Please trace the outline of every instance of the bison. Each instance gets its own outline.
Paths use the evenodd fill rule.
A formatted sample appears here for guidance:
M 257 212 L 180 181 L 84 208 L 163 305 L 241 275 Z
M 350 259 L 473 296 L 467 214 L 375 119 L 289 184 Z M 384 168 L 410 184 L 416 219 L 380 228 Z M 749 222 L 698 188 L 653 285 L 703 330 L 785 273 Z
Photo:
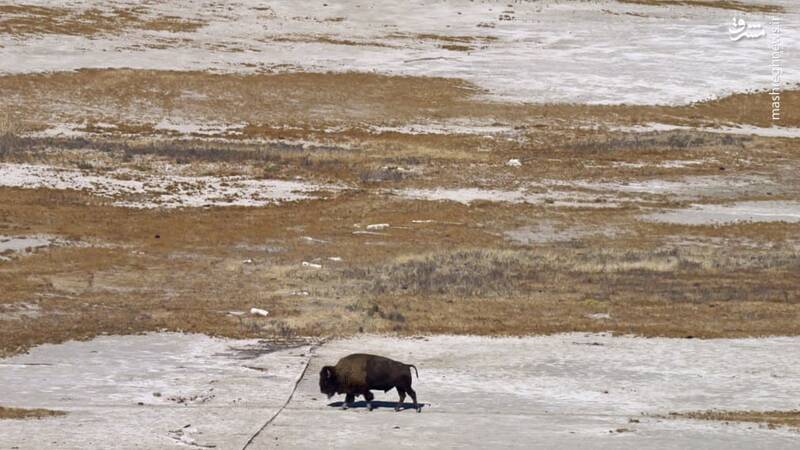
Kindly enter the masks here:
M 365 399 L 369 410 L 373 409 L 372 401 L 374 397 L 370 390 L 382 390 L 386 392 L 393 388 L 397 389 L 399 396 L 399 401 L 394 410 L 399 411 L 407 393 L 412 398 L 414 407 L 419 413 L 421 409 L 418 404 L 415 391 L 411 388 L 412 382 L 410 368 L 413 367 L 418 378 L 417 368 L 413 365 L 403 363 L 379 356 L 366 354 L 352 354 L 339 360 L 336 366 L 324 366 L 320 372 L 320 391 L 330 398 L 336 394 L 347 394 L 342 409 L 347 409 L 358 395 L 362 395 Z

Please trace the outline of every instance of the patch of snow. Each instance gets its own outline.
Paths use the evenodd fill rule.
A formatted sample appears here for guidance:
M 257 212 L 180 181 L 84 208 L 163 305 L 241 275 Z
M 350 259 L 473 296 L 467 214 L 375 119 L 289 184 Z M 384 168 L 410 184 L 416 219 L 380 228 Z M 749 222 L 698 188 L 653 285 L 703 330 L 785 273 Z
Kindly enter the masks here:
M 759 192 L 777 189 L 776 183 L 767 177 L 756 175 L 741 175 L 719 176 L 709 175 L 711 176 L 688 176 L 673 180 L 654 179 L 637 181 L 593 181 L 577 180 L 565 182 L 557 182 L 585 189 L 597 191 L 613 191 L 627 193 L 659 195 L 688 199 L 699 198 L 710 195 L 721 196 L 732 196 L 747 192 Z
M 704 127 L 696 127 L 666 124 L 660 123 L 647 123 L 649 124 L 631 126 L 617 127 L 610 128 L 615 131 L 636 132 L 669 131 L 679 130 L 726 134 L 747 135 L 751 135 L 767 137 L 800 138 L 800 128 L 776 126 L 768 127 L 760 127 L 752 125 L 741 124 L 734 126 Z
M 324 240 L 316 238 L 309 236 L 302 236 L 301 239 L 310 243 L 328 243 L 329 241 Z
M 619 206 L 615 198 L 601 195 L 590 195 L 578 192 L 569 192 L 553 191 L 542 193 L 528 192 L 520 190 L 507 190 L 472 188 L 446 188 L 424 189 L 409 188 L 390 191 L 394 194 L 407 198 L 436 201 L 451 201 L 468 205 L 473 202 L 480 201 L 513 203 L 546 204 L 554 206 L 594 208 L 611 208 Z
M 698 204 L 686 209 L 679 209 L 649 214 L 642 217 L 644 220 L 671 223 L 693 225 L 720 224 L 742 222 L 776 222 L 780 221 L 794 223 L 800 222 L 800 202 L 792 201 L 750 201 L 727 204 Z
M 254 307 L 250 309 L 250 314 L 252 315 L 256 315 L 260 316 L 265 317 L 269 315 L 269 311 L 262 309 Z
M 113 199 L 114 205 L 135 208 L 166 208 L 220 206 L 257 206 L 316 198 L 312 193 L 321 190 L 340 190 L 336 185 L 319 185 L 302 181 L 271 180 L 251 179 L 239 176 L 220 177 L 208 176 L 195 177 L 130 171 L 120 169 L 104 175 L 91 174 L 84 171 L 47 166 L 24 164 L 0 164 L 0 186 L 32 189 L 41 188 L 85 191 L 98 196 Z
M 0 235 L 0 261 L 11 259 L 11 255 L 23 253 L 31 253 L 37 249 L 57 245 L 68 245 L 70 242 L 57 237 L 45 235 L 19 236 L 12 236 Z
M 714 163 L 713 160 L 702 159 L 704 160 L 669 160 L 657 162 L 650 162 L 646 161 L 642 162 L 631 162 L 615 161 L 611 163 L 611 167 L 624 168 L 639 168 L 648 167 L 671 168 L 681 168 Z M 601 167 L 600 165 L 595 167 Z
M 41 316 L 41 309 L 38 304 L 25 302 L 0 304 L 0 320 L 19 320 L 23 318 L 35 318 Z
M 506 338 L 466 336 L 427 336 L 407 339 L 378 336 L 361 336 L 330 342 L 319 349 L 288 408 L 280 415 L 280 425 L 254 443 L 257 448 L 273 448 L 278 441 L 281 449 L 330 446 L 334 435 L 336 448 L 378 448 L 388 442 L 402 442 L 412 432 L 414 448 L 426 449 L 451 448 L 583 448 L 602 449 L 699 448 L 719 450 L 746 448 L 796 449 L 798 433 L 791 429 L 707 421 L 677 420 L 657 417 L 675 411 L 712 410 L 797 410 L 797 392 L 800 387 L 800 337 L 774 337 L 758 339 L 684 339 L 613 337 L 606 334 L 572 333 L 555 335 Z M 392 411 L 397 393 L 374 391 L 379 408 L 369 413 L 360 401 L 355 408 L 343 412 L 337 407 L 343 396 L 328 400 L 319 395 L 318 374 L 323 365 L 333 364 L 343 355 L 367 351 L 417 366 L 420 375 L 412 380 L 419 400 L 425 404 L 421 414 Z M 629 433 L 608 432 L 622 428 L 631 429 Z
M 42 72 L 86 68 L 126 67 L 142 69 L 193 70 L 255 72 L 264 70 L 355 71 L 409 75 L 451 77 L 469 80 L 495 98 L 542 102 L 655 104 L 689 102 L 746 90 L 770 88 L 771 78 L 758 66 L 769 51 L 772 33 L 760 39 L 730 40 L 728 31 L 732 10 L 677 4 L 668 6 L 625 4 L 607 0 L 588 2 L 565 2 L 550 0 L 502 4 L 492 1 L 449 0 L 441 2 L 377 0 L 365 5 L 344 0 L 329 0 L 323 9 L 316 1 L 273 0 L 266 9 L 257 0 L 246 0 L 222 7 L 199 0 L 169 0 L 148 5 L 148 13 L 206 21 L 198 30 L 173 33 L 134 29 L 91 36 L 41 34 L 4 39 L 0 52 L 0 73 Z M 787 9 L 787 14 L 746 13 L 747 21 L 760 22 L 771 31 L 770 16 L 780 17 L 787 24 L 798 11 L 798 3 L 788 0 L 771 0 Z M 135 0 L 120 0 L 108 5 L 82 0 L 63 5 L 79 11 L 92 7 L 104 10 L 139 5 Z M 463 52 L 451 49 L 438 36 L 473 36 Z M 780 33 L 784 42 L 800 42 L 800 27 L 783 26 Z M 800 82 L 800 71 L 783 70 L 783 82 L 788 85 Z M 784 61 L 797 61 L 797 46 L 784 45 Z
M 155 130 L 173 132 L 182 135 L 210 136 L 229 135 L 241 135 L 245 124 L 234 124 L 234 125 L 219 123 L 182 122 L 164 119 L 162 119 L 159 123 L 154 126 Z
M 592 313 L 594 314 L 589 314 L 585 317 L 595 320 L 607 320 L 611 319 L 611 315 L 608 313 Z
M 87 135 L 87 133 L 78 129 L 84 125 L 65 123 L 58 123 L 51 125 L 46 129 L 30 133 L 29 136 L 37 138 L 42 138 L 63 137 L 67 138 L 82 137 Z
M 4 446 L 41 449 L 128 448 L 168 449 L 186 448 L 184 444 L 172 440 L 179 434 L 172 432 L 190 425 L 191 432 L 183 432 L 197 444 L 212 445 L 219 449 L 240 448 L 250 435 L 283 405 L 308 358 L 308 346 L 290 350 L 276 350 L 274 343 L 254 339 L 240 340 L 217 338 L 194 334 L 168 333 L 151 333 L 132 336 L 102 336 L 89 341 L 71 341 L 56 345 L 41 345 L 24 354 L 0 360 L 0 395 L 4 406 L 56 409 L 68 412 L 67 416 L 31 421 L 0 421 L 0 433 Z M 251 367 L 264 368 L 266 373 L 254 372 Z
M 52 241 L 51 238 L 43 236 L 6 236 L 0 235 L 0 254 L 7 252 L 27 252 L 36 248 L 45 247 L 50 245 Z
M 528 225 L 503 232 L 507 238 L 512 241 L 521 244 L 527 244 L 551 242 L 557 242 L 577 240 L 586 237 L 597 235 L 612 237 L 618 232 L 615 228 L 606 227 L 558 226 L 560 225 L 549 221 L 545 221 L 532 225 Z

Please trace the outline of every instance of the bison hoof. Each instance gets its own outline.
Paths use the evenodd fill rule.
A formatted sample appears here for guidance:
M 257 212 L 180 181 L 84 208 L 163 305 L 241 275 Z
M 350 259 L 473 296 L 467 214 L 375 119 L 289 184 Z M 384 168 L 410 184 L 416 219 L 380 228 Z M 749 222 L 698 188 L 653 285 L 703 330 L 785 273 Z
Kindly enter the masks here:
M 347 410 L 349 407 L 349 405 L 347 404 L 343 404 L 341 408 L 343 410 Z
M 368 411 L 372 411 L 373 410 L 373 406 L 371 402 L 369 402 L 367 403 Z

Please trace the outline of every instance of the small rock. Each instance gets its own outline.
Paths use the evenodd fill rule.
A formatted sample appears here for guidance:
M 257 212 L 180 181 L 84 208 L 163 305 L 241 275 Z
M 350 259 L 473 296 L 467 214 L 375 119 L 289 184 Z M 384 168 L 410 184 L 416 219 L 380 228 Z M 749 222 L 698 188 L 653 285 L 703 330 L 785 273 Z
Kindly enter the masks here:
M 521 167 L 522 164 L 520 160 L 515 158 L 511 158 L 513 159 L 509 159 L 506 163 L 507 166 L 514 167 Z
M 382 230 L 390 227 L 391 226 L 387 223 L 382 223 L 378 224 L 371 224 L 366 226 L 367 231 L 368 230 Z

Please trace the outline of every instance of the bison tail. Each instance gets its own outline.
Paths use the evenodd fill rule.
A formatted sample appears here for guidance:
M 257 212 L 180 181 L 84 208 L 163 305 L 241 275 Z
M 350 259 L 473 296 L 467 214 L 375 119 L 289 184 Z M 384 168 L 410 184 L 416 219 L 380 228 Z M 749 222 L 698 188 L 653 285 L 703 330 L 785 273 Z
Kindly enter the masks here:
M 409 367 L 413 367 L 415 371 L 417 378 L 419 378 L 418 372 L 416 367 L 414 365 L 408 364 L 406 365 Z

